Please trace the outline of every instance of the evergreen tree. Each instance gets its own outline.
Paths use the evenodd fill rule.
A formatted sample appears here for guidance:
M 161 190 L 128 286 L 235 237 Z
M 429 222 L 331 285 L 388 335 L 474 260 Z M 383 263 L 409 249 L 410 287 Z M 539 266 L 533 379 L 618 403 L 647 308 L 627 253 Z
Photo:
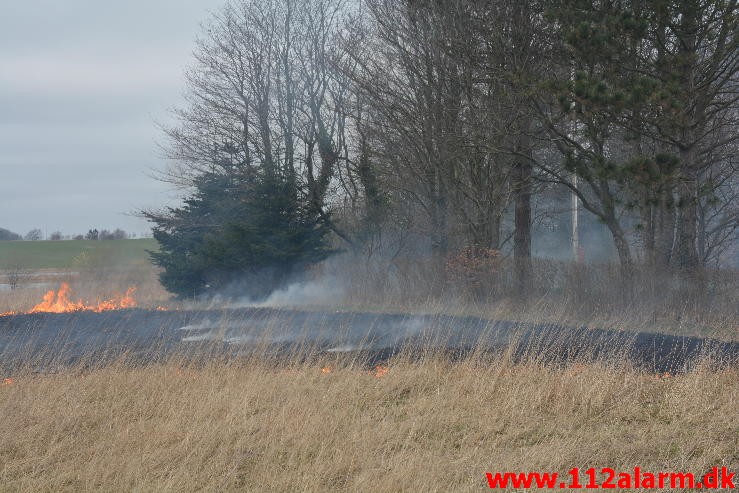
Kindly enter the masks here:
M 298 271 L 325 258 L 330 252 L 326 242 L 327 226 L 311 208 L 305 206 L 293 181 L 274 172 L 246 177 L 240 174 L 205 173 L 195 179 L 195 191 L 180 208 L 169 208 L 163 213 L 146 213 L 147 217 L 155 223 L 154 236 L 160 244 L 160 251 L 150 253 L 154 263 L 164 268 L 159 279 L 167 289 L 181 297 L 195 296 L 210 291 L 223 292 L 223 288 L 231 288 L 233 295 L 261 299 L 279 287 Z
M 735 130 L 737 55 L 735 0 L 667 0 L 637 1 L 551 0 L 549 13 L 560 29 L 567 53 L 555 92 L 559 93 L 563 111 L 574 125 L 565 126 L 559 142 L 566 157 L 565 166 L 591 187 L 601 203 L 599 208 L 584 198 L 584 206 L 600 217 L 611 229 L 622 259 L 630 257 L 629 249 L 614 212 L 616 206 L 641 209 L 648 257 L 656 257 L 655 233 L 662 228 L 669 249 L 673 248 L 672 233 L 676 231 L 675 252 L 661 255 L 683 268 L 692 269 L 698 265 L 697 205 L 717 187 L 702 176 L 733 152 L 737 138 Z M 671 216 L 678 216 L 677 224 L 656 225 Z

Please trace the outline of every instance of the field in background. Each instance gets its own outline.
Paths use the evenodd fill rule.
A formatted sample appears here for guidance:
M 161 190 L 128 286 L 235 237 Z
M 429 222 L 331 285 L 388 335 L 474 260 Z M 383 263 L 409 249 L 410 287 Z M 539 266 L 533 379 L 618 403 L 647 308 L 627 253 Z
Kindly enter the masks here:
M 46 269 L 81 269 L 114 266 L 122 270 L 131 269 L 137 269 L 149 266 L 147 250 L 157 250 L 158 246 L 156 240 L 150 238 L 101 241 L 85 240 L 44 241 L 0 241 L 0 270 L 5 270 L 17 268 L 29 270 Z

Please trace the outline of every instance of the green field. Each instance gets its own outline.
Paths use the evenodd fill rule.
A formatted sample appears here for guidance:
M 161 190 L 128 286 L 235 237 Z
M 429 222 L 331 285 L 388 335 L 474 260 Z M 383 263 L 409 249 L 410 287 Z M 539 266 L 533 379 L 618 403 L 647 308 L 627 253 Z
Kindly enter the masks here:
M 146 267 L 150 265 L 147 250 L 157 250 L 157 243 L 153 238 L 145 239 L 107 240 L 98 241 L 90 240 L 43 241 L 0 241 L 0 270 L 7 269 L 76 269 L 93 268 L 106 266 L 124 269 Z

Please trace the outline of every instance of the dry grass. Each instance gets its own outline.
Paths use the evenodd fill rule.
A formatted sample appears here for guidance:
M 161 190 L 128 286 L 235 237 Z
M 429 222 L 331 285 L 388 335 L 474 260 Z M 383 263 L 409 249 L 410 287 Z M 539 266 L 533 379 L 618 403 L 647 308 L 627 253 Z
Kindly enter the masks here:
M 586 265 L 542 259 L 535 259 L 531 285 L 523 298 L 516 293 L 516 279 L 511 258 L 502 262 L 499 270 L 484 279 L 485 297 L 475 300 L 464 286 L 457 285 L 445 274 L 444 267 L 431 259 L 423 258 L 395 262 L 390 268 L 380 263 L 362 262 L 351 257 L 341 258 L 327 265 L 318 276 L 328 274 L 328 278 L 342 279 L 345 286 L 344 308 L 362 310 L 436 312 L 539 323 L 555 323 L 569 326 L 578 325 L 718 338 L 736 341 L 739 337 L 739 270 L 706 271 L 694 276 L 684 276 L 677 273 L 640 269 L 628 285 L 623 285 L 617 266 L 612 264 Z
M 213 362 L 203 367 L 183 367 L 174 362 L 137 368 L 117 365 L 87 373 L 71 370 L 55 375 L 21 375 L 0 391 L 0 491 L 230 491 L 473 491 L 485 489 L 485 471 L 568 470 L 573 467 L 611 467 L 618 469 L 684 470 L 700 473 L 715 465 L 738 466 L 739 372 L 736 368 L 714 373 L 701 368 L 688 374 L 664 378 L 631 370 L 579 365 L 558 371 L 531 364 L 513 366 L 503 360 L 483 364 L 473 359 L 453 364 L 433 357 L 421 362 L 391 361 L 389 373 L 378 379 L 359 367 L 339 366 L 326 375 L 319 366 L 298 364 L 275 368 L 257 360 L 237 365 Z

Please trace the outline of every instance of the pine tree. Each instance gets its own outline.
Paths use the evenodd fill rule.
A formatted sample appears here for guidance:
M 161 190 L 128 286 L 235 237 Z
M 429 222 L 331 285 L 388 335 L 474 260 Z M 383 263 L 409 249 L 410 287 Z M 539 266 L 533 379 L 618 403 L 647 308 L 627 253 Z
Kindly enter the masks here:
M 249 177 L 210 173 L 206 173 L 196 179 L 196 189 L 181 208 L 171 208 L 160 214 L 148 213 L 147 217 L 155 223 L 154 236 L 160 244 L 160 251 L 151 253 L 152 261 L 164 269 L 159 278 L 165 288 L 181 297 L 189 297 L 211 292 L 255 299 L 262 299 L 281 286 L 293 275 L 310 265 L 321 261 L 331 252 L 327 245 L 328 226 L 308 207 L 304 206 L 299 190 L 289 178 L 272 173 Z

